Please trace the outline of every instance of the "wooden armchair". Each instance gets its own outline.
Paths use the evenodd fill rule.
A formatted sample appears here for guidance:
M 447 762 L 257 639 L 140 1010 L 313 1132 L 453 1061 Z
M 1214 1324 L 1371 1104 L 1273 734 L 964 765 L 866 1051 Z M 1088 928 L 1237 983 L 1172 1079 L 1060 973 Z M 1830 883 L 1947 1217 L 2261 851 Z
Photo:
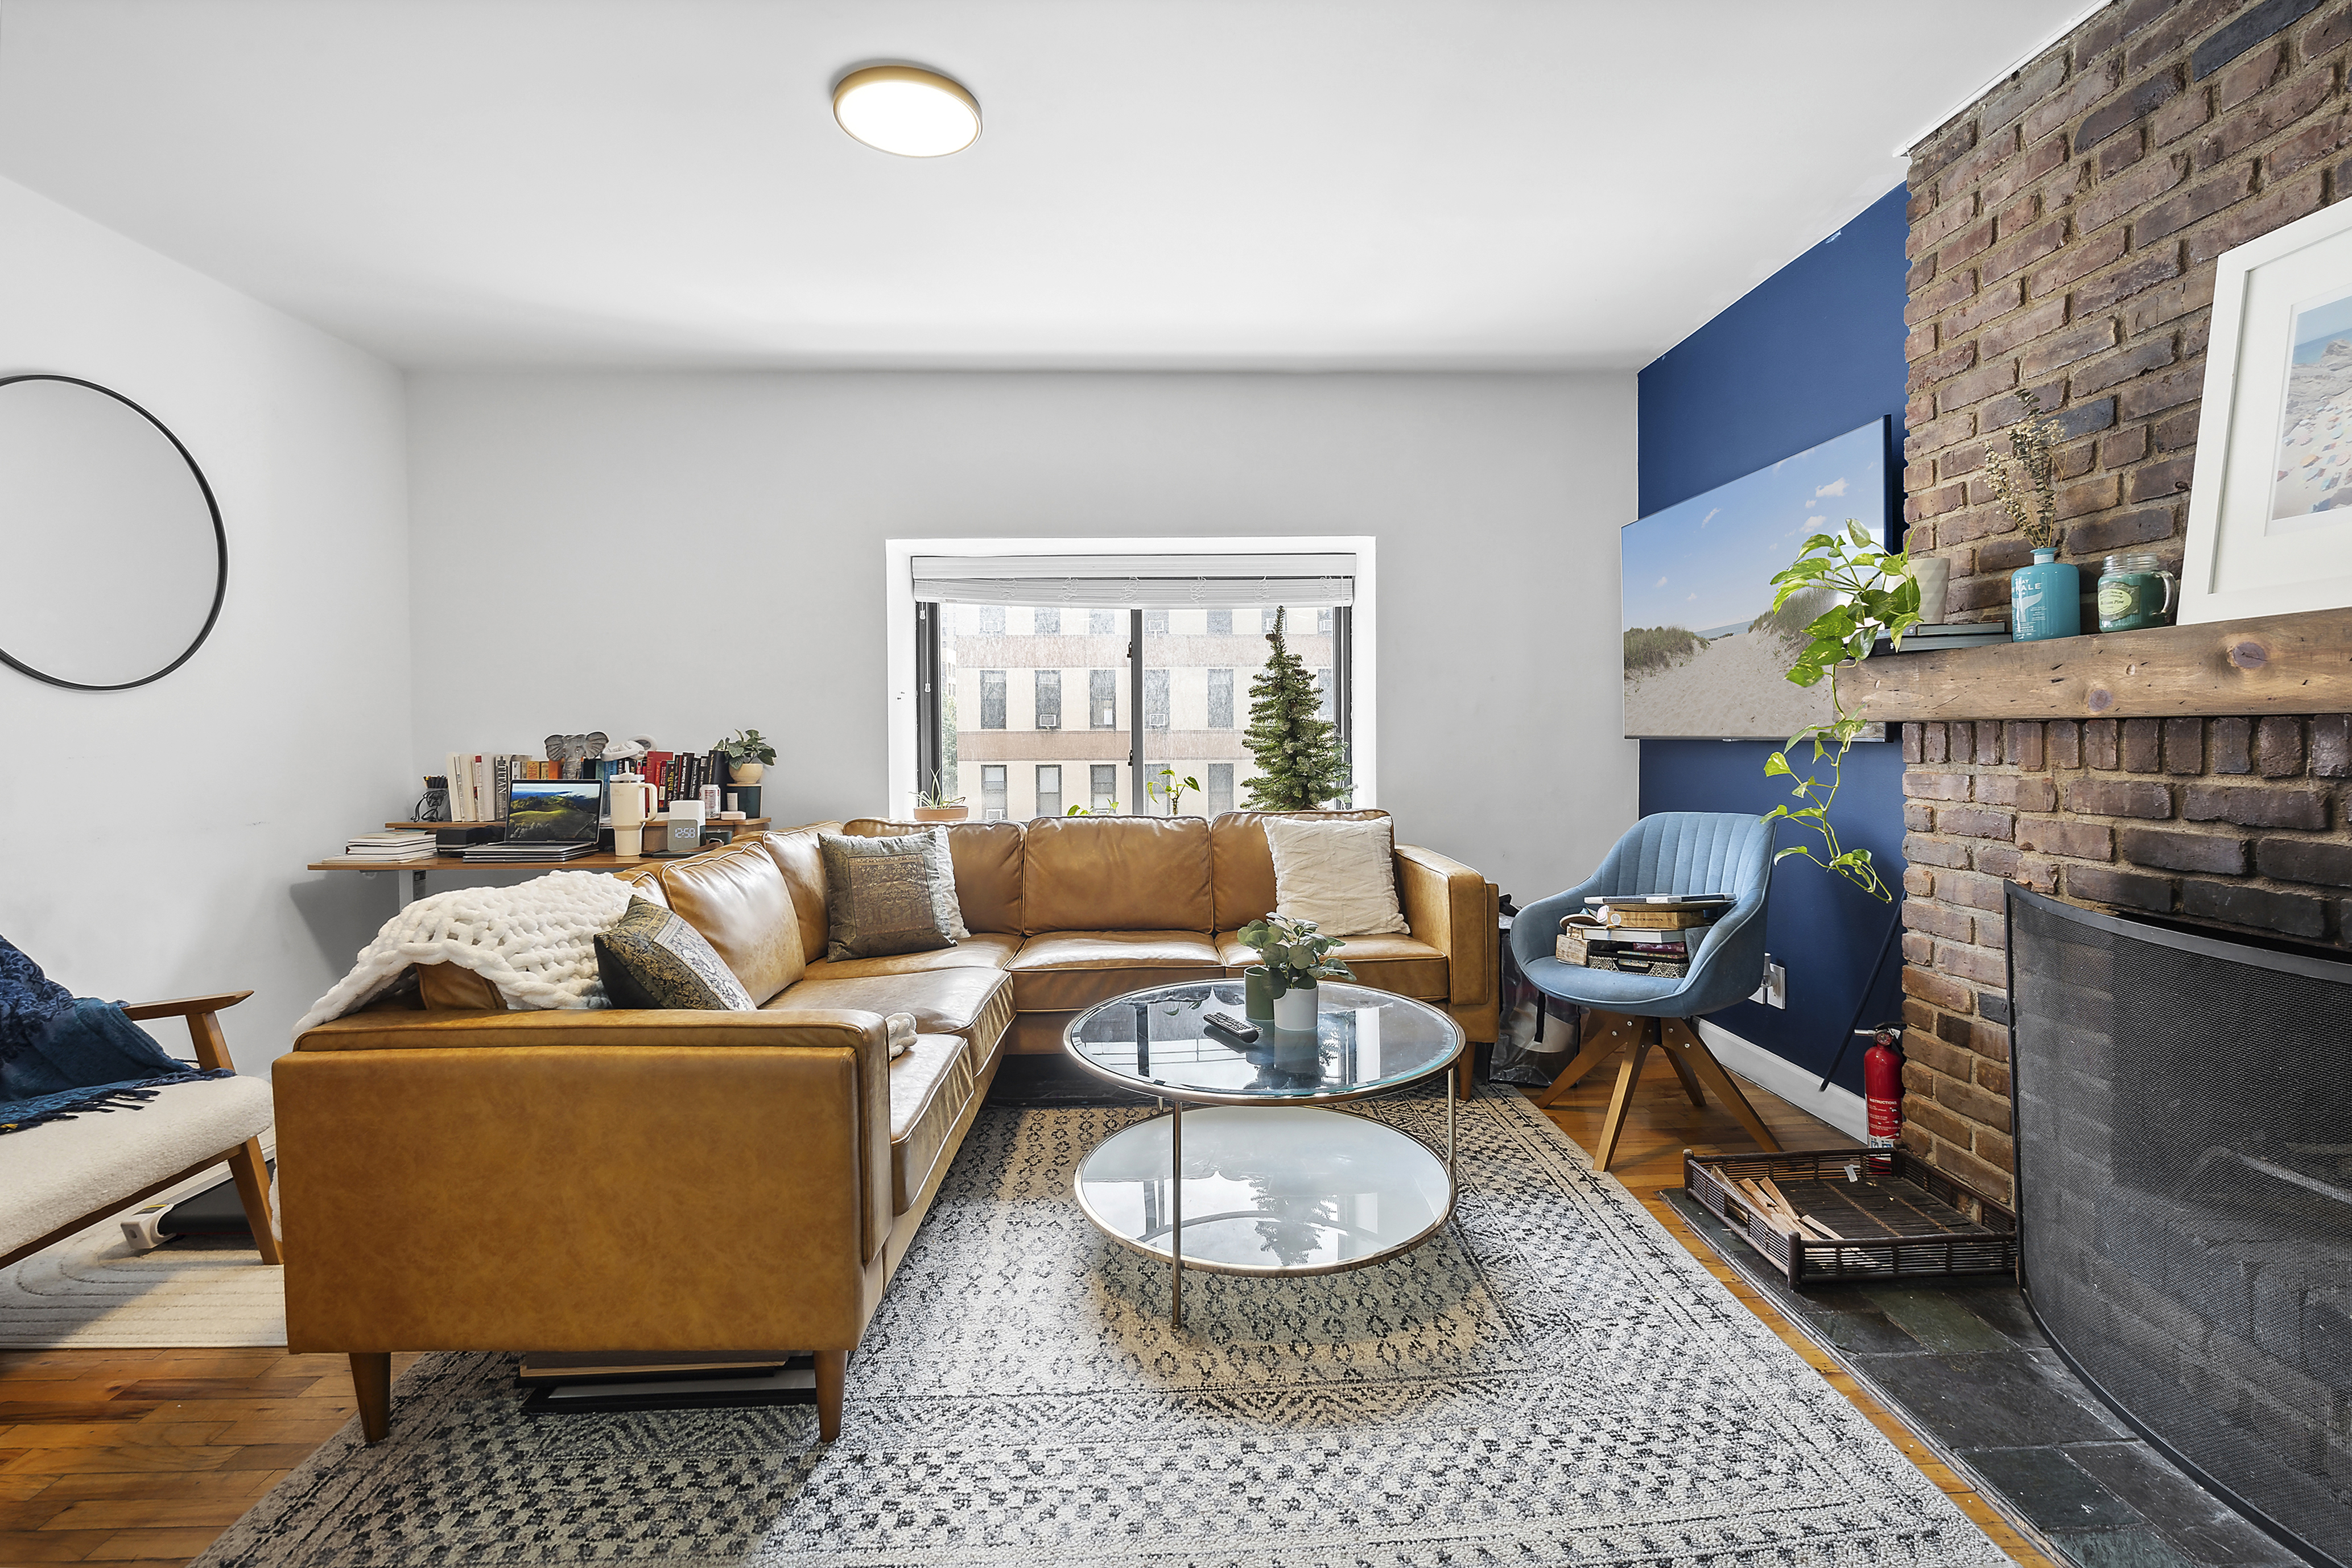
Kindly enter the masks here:
M 121 1187 L 98 1207 L 27 1237 L 0 1211 L 0 1268 L 13 1264 L 73 1235 L 102 1218 L 227 1162 L 264 1264 L 282 1264 L 281 1246 L 271 1229 L 268 1172 L 258 1134 L 269 1125 L 268 1087 L 256 1084 L 229 1107 L 211 1107 L 195 1125 L 220 1136 L 224 1128 L 248 1128 L 238 1141 L 202 1151 L 202 1157 L 180 1169 L 180 1154 L 196 1152 L 192 1146 L 173 1154 L 170 1145 L 203 1134 L 173 1118 L 159 1120 L 158 1156 L 174 1168 L 158 1175 L 152 1159 L 145 1167 L 124 1172 Z M 217 1015 L 253 994 L 248 991 L 130 1005 L 124 1009 L 132 1020 L 181 1016 L 188 1023 L 197 1065 L 208 1070 L 234 1068 Z M 52 1170 L 71 1160 L 82 1119 L 44 1123 L 0 1139 L 0 1153 L 29 1161 L 34 1168 Z M 157 1100 L 133 1116 L 155 1116 L 182 1085 L 161 1089 Z M 12 1180 L 0 1180 L 0 1192 L 19 1184 Z

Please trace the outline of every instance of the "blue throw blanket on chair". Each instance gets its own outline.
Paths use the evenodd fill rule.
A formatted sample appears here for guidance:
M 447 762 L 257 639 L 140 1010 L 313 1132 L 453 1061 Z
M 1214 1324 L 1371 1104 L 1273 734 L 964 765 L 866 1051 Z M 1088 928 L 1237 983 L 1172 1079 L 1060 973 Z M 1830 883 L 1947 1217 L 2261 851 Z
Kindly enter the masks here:
M 162 1085 L 230 1075 L 226 1071 L 207 1071 L 169 1056 L 116 1004 L 74 996 L 47 976 L 30 957 L 0 937 L 0 1135 L 85 1111 L 139 1108 Z

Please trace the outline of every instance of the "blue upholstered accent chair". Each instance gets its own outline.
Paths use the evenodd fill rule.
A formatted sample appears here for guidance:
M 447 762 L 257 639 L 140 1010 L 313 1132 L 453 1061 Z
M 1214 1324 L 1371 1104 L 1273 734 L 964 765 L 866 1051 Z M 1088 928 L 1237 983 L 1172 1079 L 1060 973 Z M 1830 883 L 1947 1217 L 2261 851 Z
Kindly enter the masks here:
M 1514 959 L 1546 999 L 1584 1008 L 1578 1054 L 1537 1103 L 1547 1106 L 1619 1050 L 1629 1047 L 1594 1156 L 1595 1167 L 1606 1171 L 1613 1156 L 1643 1065 L 1652 1046 L 1662 1047 L 1695 1104 L 1705 1105 L 1704 1089 L 1712 1089 L 1761 1147 L 1777 1152 L 1780 1145 L 1693 1026 L 1697 1018 L 1750 995 L 1759 984 L 1765 963 L 1765 918 L 1777 825 L 1745 814 L 1664 813 L 1644 817 L 1622 837 L 1587 881 L 1534 904 L 1516 915 L 1511 934 Z M 1588 896 L 1727 894 L 1737 901 L 1706 931 L 1685 977 L 1664 978 L 1591 969 L 1559 962 L 1553 950 L 1562 917 L 1583 910 Z

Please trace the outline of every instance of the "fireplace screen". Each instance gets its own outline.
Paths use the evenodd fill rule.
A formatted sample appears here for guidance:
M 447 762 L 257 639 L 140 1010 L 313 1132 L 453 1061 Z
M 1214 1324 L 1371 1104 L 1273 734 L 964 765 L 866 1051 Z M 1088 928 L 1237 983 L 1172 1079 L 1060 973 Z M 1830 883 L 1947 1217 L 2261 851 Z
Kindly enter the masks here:
M 2050 1338 L 2128 1419 L 2256 1521 L 2324 1563 L 2352 1563 L 2352 969 L 2351 965 L 2088 912 L 2013 887 L 2009 891 L 2017 1158 L 2024 1286 Z

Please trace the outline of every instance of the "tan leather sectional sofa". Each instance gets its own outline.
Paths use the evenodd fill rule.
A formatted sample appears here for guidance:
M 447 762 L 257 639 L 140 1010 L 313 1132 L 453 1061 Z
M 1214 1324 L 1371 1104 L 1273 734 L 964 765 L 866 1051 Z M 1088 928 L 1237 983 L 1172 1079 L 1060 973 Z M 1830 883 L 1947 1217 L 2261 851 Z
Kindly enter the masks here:
M 641 895 L 667 904 L 710 942 L 761 1006 L 752 1012 L 509 1011 L 478 976 L 444 966 L 420 968 L 418 1005 L 373 1009 L 308 1030 L 275 1068 L 290 1350 L 350 1353 L 368 1439 L 389 1429 L 389 1353 L 397 1350 L 694 1352 L 814 1351 L 822 1436 L 837 1435 L 847 1360 L 977 1113 L 1005 1052 L 1053 1052 L 1077 1011 L 1143 985 L 1237 974 L 1255 958 L 1232 933 L 1274 905 L 1273 868 L 1259 813 L 1216 818 L 1091 817 L 955 825 L 950 837 L 967 940 L 935 952 L 830 962 L 819 832 L 881 835 L 913 829 L 874 820 L 810 826 L 625 873 Z M 1476 1043 L 1496 1037 L 1496 891 L 1473 869 L 1425 850 L 1400 845 L 1395 866 L 1409 935 L 1351 938 L 1341 954 L 1363 983 L 1442 1005 Z

